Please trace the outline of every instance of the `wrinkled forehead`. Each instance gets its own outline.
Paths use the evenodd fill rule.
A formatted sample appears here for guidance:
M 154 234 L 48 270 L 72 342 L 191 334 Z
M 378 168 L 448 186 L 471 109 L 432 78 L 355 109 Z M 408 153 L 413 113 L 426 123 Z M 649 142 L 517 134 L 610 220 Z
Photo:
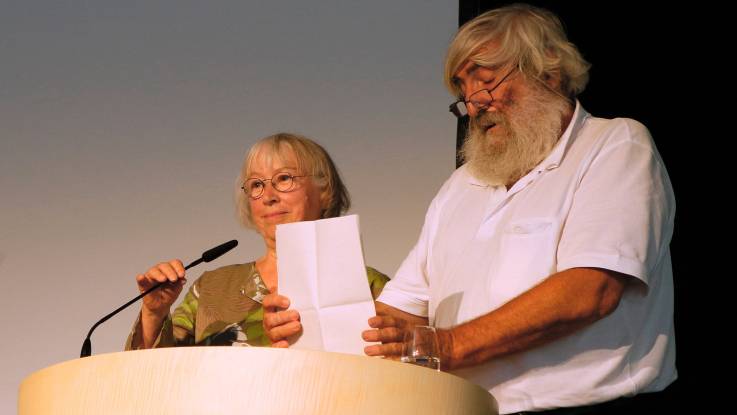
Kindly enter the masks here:
M 266 142 L 256 144 L 249 154 L 245 169 L 245 176 L 249 177 L 256 173 L 262 174 L 266 171 L 270 171 L 276 169 L 286 168 L 302 171 L 303 164 L 292 147 L 287 143 L 270 143 Z
M 468 66 L 477 66 L 495 70 L 511 65 L 514 60 L 509 50 L 501 47 L 499 40 L 493 39 L 484 42 L 474 49 L 470 51 L 460 60 L 458 68 L 456 68 L 456 73 Z
M 451 83 L 453 85 L 455 92 L 459 92 L 458 87 L 458 81 L 463 79 L 472 78 L 479 68 L 483 68 L 495 71 L 503 70 L 512 66 L 516 63 L 514 59 L 509 52 L 500 47 L 499 41 L 495 40 L 487 40 L 475 48 L 469 48 L 463 53 L 457 53 L 453 60 L 454 64 L 449 74 Z

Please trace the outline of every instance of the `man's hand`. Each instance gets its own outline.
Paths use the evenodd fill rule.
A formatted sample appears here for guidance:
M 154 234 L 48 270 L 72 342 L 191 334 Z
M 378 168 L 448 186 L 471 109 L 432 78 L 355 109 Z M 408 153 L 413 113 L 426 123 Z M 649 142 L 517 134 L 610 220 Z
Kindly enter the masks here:
M 289 298 L 276 294 L 270 294 L 264 297 L 263 302 L 264 313 L 263 324 L 265 335 L 269 338 L 272 343 L 272 347 L 285 348 L 289 347 L 288 337 L 298 334 L 302 332 L 302 327 L 299 313 L 295 310 L 287 310 L 290 304 Z
M 372 330 L 367 330 L 362 333 L 362 338 L 368 342 L 381 342 L 381 344 L 372 345 L 364 347 L 364 352 L 369 356 L 383 356 L 390 359 L 397 360 L 401 357 L 402 351 L 402 344 L 404 337 L 404 333 L 416 325 L 428 325 L 428 319 L 405 312 L 380 302 L 375 302 L 375 306 L 377 315 L 369 319 L 368 323 Z
M 362 339 L 368 342 L 381 342 L 381 344 L 366 346 L 364 349 L 365 354 L 369 356 L 383 356 L 393 360 L 397 360 L 401 357 L 402 351 L 402 344 L 405 332 L 407 331 L 408 324 L 406 320 L 386 315 L 371 317 L 368 321 L 369 326 L 374 329 L 362 332 Z

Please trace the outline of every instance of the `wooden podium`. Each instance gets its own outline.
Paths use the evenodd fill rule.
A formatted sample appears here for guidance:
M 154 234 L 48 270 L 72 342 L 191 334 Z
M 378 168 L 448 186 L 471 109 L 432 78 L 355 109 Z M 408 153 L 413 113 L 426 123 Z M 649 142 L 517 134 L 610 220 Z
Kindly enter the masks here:
M 437 414 L 497 414 L 496 400 L 485 390 L 459 377 L 416 366 L 375 358 L 334 353 L 284 349 L 237 347 L 182 347 L 105 354 L 64 362 L 38 371 L 26 377 L 19 388 L 18 415 L 59 414 L 198 414 Z

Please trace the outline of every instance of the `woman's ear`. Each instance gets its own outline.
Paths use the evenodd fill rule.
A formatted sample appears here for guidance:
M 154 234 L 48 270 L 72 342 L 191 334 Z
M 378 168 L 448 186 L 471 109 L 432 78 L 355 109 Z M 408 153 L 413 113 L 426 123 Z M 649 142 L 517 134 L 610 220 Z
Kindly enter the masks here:
M 331 202 L 331 198 L 326 185 L 325 187 L 320 193 L 320 201 L 321 215 L 324 219 L 326 211 L 329 209 Z

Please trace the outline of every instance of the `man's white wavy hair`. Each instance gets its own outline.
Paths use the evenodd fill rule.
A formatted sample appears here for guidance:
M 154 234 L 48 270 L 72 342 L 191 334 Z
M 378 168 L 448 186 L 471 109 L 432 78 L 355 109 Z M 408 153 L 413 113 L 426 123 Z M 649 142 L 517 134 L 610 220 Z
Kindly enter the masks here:
M 449 48 L 445 63 L 444 78 L 445 85 L 454 96 L 461 96 L 460 87 L 454 81 L 455 74 L 469 61 L 488 68 L 517 67 L 526 77 L 544 81 L 557 74 L 560 75 L 560 93 L 569 98 L 573 98 L 582 92 L 587 84 L 590 65 L 582 56 L 575 45 L 569 42 L 562 24 L 558 17 L 550 11 L 525 4 L 515 4 L 486 12 L 463 25 L 454 38 Z

